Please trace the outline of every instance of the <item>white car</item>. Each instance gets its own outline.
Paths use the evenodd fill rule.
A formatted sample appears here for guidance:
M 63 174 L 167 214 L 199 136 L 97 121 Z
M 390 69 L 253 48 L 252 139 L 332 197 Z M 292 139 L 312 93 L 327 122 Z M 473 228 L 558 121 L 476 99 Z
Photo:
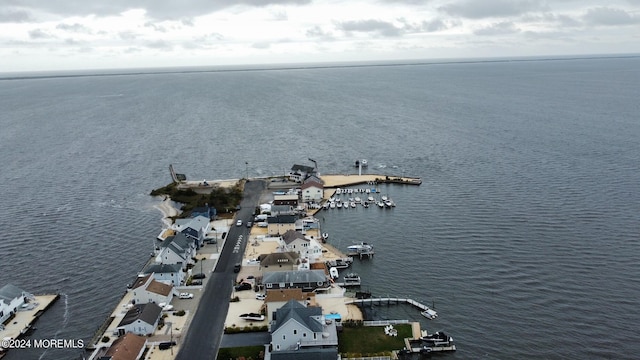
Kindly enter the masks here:
M 162 311 L 172 311 L 174 307 L 173 305 L 169 304 L 167 304 L 163 302 L 164 303 L 159 303 L 158 306 L 162 308 Z
M 191 299 L 195 296 L 191 293 L 180 293 L 179 296 L 180 299 Z
M 236 225 L 236 226 L 240 227 L 238 226 L 242 226 L 242 220 L 237 220 Z
M 256 299 L 259 300 L 264 300 L 266 298 L 266 294 L 261 293 L 257 293 L 259 294 L 256 294 Z

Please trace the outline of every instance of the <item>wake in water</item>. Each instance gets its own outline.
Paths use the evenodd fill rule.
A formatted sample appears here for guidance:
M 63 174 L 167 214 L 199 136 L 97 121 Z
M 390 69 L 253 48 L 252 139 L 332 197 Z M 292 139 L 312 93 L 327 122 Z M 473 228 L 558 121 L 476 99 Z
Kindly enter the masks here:
M 63 297 L 64 301 L 64 308 L 63 319 L 62 323 L 60 327 L 56 332 L 53 337 L 54 339 L 58 339 L 58 335 L 65 329 L 68 323 L 69 319 L 69 312 L 68 295 L 62 292 L 61 296 Z M 47 352 L 48 352 L 49 348 L 48 348 L 40 355 L 39 360 L 43 359 Z

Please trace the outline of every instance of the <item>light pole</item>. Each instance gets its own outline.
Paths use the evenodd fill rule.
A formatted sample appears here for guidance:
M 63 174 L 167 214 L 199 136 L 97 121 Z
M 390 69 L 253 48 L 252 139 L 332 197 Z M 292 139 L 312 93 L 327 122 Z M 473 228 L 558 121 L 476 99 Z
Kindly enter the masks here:
M 245 162 L 245 168 L 246 166 L 245 170 L 246 174 L 245 174 L 246 176 L 245 177 L 248 181 L 248 162 Z

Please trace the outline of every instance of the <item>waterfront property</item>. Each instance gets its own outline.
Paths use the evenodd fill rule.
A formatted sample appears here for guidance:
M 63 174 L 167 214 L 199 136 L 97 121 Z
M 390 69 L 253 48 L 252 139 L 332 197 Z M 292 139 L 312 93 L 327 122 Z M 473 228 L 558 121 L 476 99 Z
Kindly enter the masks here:
M 197 248 L 201 247 L 205 238 L 207 233 L 211 230 L 209 217 L 201 216 L 196 216 L 196 217 L 184 219 L 176 219 L 175 223 L 172 226 L 172 228 L 179 232 L 184 234 L 188 237 L 194 240 Z
M 183 269 L 186 270 L 188 264 L 194 262 L 193 258 L 195 255 L 197 246 L 195 240 L 183 233 L 179 233 L 174 236 L 170 236 L 163 241 L 158 252 L 155 259 L 156 263 L 167 264 L 182 264 Z
M 275 216 L 269 216 L 267 219 L 268 226 L 267 231 L 269 235 L 279 235 L 284 233 L 289 230 L 295 230 L 296 222 L 298 219 L 298 217 L 294 215 L 279 215 Z
M 305 179 L 301 187 L 301 200 L 304 202 L 318 202 L 323 199 L 324 189 L 324 184 L 322 180 L 318 177 L 312 175 Z
M 273 321 L 276 315 L 276 311 L 290 301 L 296 301 L 305 306 L 315 306 L 315 293 L 311 292 L 304 292 L 299 288 L 294 288 L 290 289 L 267 290 L 264 302 L 266 306 L 267 319 L 269 322 Z
M 293 230 L 287 230 L 281 237 L 281 247 L 284 251 L 295 252 L 302 258 L 306 258 L 312 260 L 316 260 L 322 256 L 322 246 L 316 240 L 306 236 L 300 232 Z
M 162 310 L 159 306 L 153 303 L 149 303 L 145 304 L 137 304 L 132 306 L 127 312 L 116 328 L 115 335 L 122 336 L 129 333 L 146 336 L 153 334 L 157 326 Z
M 265 352 L 265 359 L 277 360 L 282 359 L 315 357 L 317 353 L 324 353 L 323 358 L 337 358 L 337 350 L 338 340 L 336 322 L 332 319 L 322 316 L 322 307 L 305 306 L 292 299 L 276 311 L 275 319 L 271 324 L 271 341 Z
M 106 351 L 99 359 L 101 360 L 105 359 L 112 360 L 135 360 L 140 359 L 145 350 L 147 343 L 147 338 L 131 333 L 127 333 L 114 341 L 110 347 Z
M 296 270 L 300 262 L 299 258 L 301 258 L 297 252 L 276 252 L 278 253 L 263 254 L 258 257 L 260 265 L 263 271 L 289 271 Z
M 8 284 L 0 288 L 0 325 L 2 324 L 12 316 L 27 302 L 29 298 L 33 298 L 33 295 L 32 295 L 12 284 Z
M 173 286 L 161 282 L 154 279 L 153 274 L 151 274 L 141 277 L 139 277 L 130 290 L 132 293 L 132 303 L 137 304 L 154 303 L 158 304 L 162 303 L 169 304 L 172 300 L 174 295 Z
M 152 274 L 153 278 L 158 281 L 176 286 L 183 284 L 185 279 L 185 273 L 183 269 L 182 263 L 173 264 L 151 263 L 146 266 L 142 271 L 141 275 L 145 275 Z
M 307 292 L 319 290 L 325 290 L 331 287 L 325 271 L 321 270 L 301 270 L 299 271 L 280 271 L 268 272 L 263 275 L 262 282 L 266 289 L 280 289 L 299 288 Z

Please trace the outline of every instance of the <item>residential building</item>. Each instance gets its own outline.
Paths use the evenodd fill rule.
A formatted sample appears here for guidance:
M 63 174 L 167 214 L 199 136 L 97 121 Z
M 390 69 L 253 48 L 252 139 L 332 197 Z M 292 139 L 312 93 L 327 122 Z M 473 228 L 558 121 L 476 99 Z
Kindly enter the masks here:
M 116 339 L 106 352 L 99 360 L 140 360 L 147 344 L 147 339 L 141 336 L 130 333 L 128 333 Z
M 301 270 L 297 271 L 272 271 L 263 273 L 262 283 L 267 290 L 272 289 L 280 289 L 299 288 L 305 292 L 309 292 L 319 290 L 325 290 L 330 288 L 330 284 L 328 278 L 323 270 Z
M 283 205 L 290 206 L 294 207 L 294 208 L 298 206 L 299 199 L 298 195 L 294 194 L 286 194 L 284 195 L 274 195 L 273 205 L 277 206 L 278 205 Z
M 174 236 L 167 237 L 160 246 L 160 250 L 156 256 L 156 262 L 164 264 L 176 264 L 181 263 L 185 271 L 188 263 L 194 263 L 193 257 L 195 256 L 196 248 L 196 241 L 183 233 L 179 233 Z
M 182 263 L 174 264 L 169 264 L 153 263 L 146 266 L 143 270 L 141 275 L 145 275 L 152 274 L 153 278 L 158 281 L 163 283 L 170 284 L 174 286 L 178 286 L 183 284 L 186 276 L 184 271 Z
M 338 338 L 335 320 L 323 317 L 321 307 L 305 306 L 294 300 L 290 300 L 276 311 L 275 319 L 271 323 L 271 341 L 265 359 L 274 360 L 290 359 L 297 353 L 297 359 L 305 359 L 326 358 L 337 359 L 337 352 Z
M 273 289 L 265 291 L 266 296 L 264 301 L 266 308 L 267 321 L 270 323 L 275 317 L 276 310 L 282 307 L 290 300 L 294 300 L 305 306 L 316 306 L 315 293 L 311 292 L 304 292 L 299 288 L 292 288 L 290 289 Z
M 34 296 L 12 284 L 8 284 L 0 288 L 0 325 L 3 323 L 18 311 L 19 308 L 28 301 L 28 299 Z
M 300 262 L 299 254 L 295 252 L 277 252 L 279 253 L 263 254 L 258 257 L 258 259 L 260 262 L 260 266 L 263 271 L 285 271 L 296 270 Z
M 145 276 L 139 276 L 137 280 L 132 287 L 130 291 L 132 292 L 132 299 L 134 304 L 154 303 L 158 304 L 163 303 L 168 304 L 172 301 L 174 294 L 173 286 L 156 280 L 154 278 L 152 273 Z
M 316 169 L 313 167 L 302 165 L 300 165 L 296 164 L 292 166 L 291 170 L 288 174 L 289 179 L 293 181 L 300 182 L 302 182 L 307 176 L 312 174 L 316 174 Z
M 311 260 L 315 260 L 322 256 L 322 246 L 318 241 L 310 237 L 307 237 L 298 231 L 288 230 L 281 237 L 281 248 L 285 251 L 298 253 L 301 258 L 306 258 Z
M 305 179 L 301 187 L 301 194 L 302 202 L 319 202 L 323 199 L 324 193 L 324 185 L 323 181 L 319 178 L 315 176 L 311 176 Z
M 130 309 L 127 312 L 116 328 L 115 335 L 122 336 L 127 333 L 131 333 L 144 336 L 151 335 L 157 327 L 162 309 L 157 305 L 153 303 L 148 303 L 146 304 L 136 304 Z
M 284 233 L 289 230 L 295 230 L 297 216 L 291 215 L 279 215 L 275 216 L 269 216 L 267 219 L 268 226 L 267 229 L 269 235 L 279 235 Z

